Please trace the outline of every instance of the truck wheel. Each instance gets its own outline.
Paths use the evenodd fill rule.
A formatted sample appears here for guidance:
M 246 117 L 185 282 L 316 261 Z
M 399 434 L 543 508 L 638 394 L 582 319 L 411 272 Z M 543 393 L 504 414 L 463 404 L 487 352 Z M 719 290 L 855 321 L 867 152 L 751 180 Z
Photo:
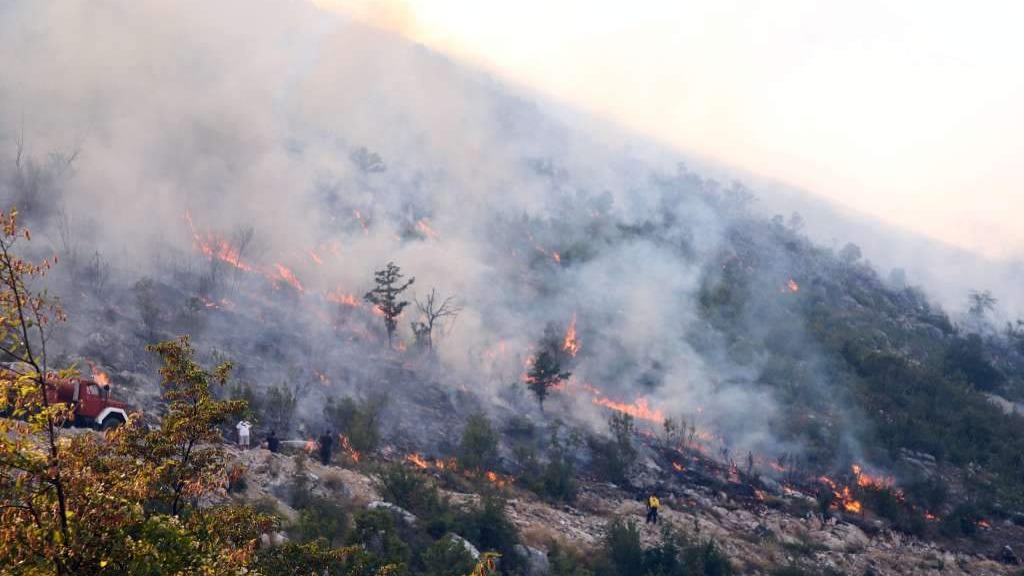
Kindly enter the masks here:
M 115 429 L 119 427 L 124 424 L 124 420 L 120 416 L 116 415 L 112 415 L 105 418 L 101 426 L 101 430 L 110 430 Z

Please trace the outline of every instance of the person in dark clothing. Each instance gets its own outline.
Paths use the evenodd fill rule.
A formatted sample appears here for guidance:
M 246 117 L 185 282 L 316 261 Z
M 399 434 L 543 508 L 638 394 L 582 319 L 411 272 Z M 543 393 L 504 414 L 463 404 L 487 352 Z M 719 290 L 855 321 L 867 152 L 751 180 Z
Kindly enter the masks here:
M 269 435 L 267 439 L 267 449 L 273 453 L 277 453 L 279 449 L 279 440 L 276 436 L 276 431 L 272 430 Z
M 325 465 L 329 464 L 331 456 L 331 452 L 333 444 L 333 434 L 327 430 L 319 439 L 319 453 L 322 463 Z

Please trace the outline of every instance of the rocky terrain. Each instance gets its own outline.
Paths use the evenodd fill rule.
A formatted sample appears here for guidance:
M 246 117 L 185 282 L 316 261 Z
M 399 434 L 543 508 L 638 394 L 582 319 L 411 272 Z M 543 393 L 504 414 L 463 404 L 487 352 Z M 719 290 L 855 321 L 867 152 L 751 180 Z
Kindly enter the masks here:
M 759 504 L 680 479 L 663 493 L 661 519 L 694 537 L 713 539 L 727 553 L 736 574 L 768 574 L 782 566 L 795 565 L 816 574 L 922 575 L 927 574 L 974 575 L 1016 574 L 1021 570 L 995 546 L 994 536 L 982 536 L 977 551 L 920 540 L 880 526 L 867 518 L 809 512 L 799 517 L 791 511 L 814 501 L 812 497 L 793 491 Z M 562 547 L 584 551 L 601 543 L 609 520 L 619 517 L 643 522 L 645 509 L 637 495 L 611 484 L 582 481 L 578 498 L 572 505 L 548 503 L 512 484 L 503 489 L 507 514 L 522 533 L 522 553 L 530 557 L 530 576 L 547 574 L 546 552 L 554 541 Z M 230 448 L 231 462 L 244 468 L 245 490 L 235 496 L 250 501 L 271 500 L 282 517 L 295 519 L 296 512 L 288 506 L 288 491 L 298 473 L 304 475 L 314 493 L 355 508 L 377 508 L 390 511 L 400 523 L 420 522 L 413 514 L 382 500 L 373 468 L 365 463 L 322 465 L 296 447 L 277 454 L 258 448 L 242 451 Z M 481 497 L 462 486 L 458 489 L 446 488 L 441 491 L 457 503 L 474 503 Z M 641 540 L 646 547 L 657 543 L 660 530 L 649 525 L 641 527 Z M 1020 538 L 1021 531 L 995 526 L 991 530 L 1005 529 L 999 538 Z M 268 535 L 265 544 L 279 543 L 289 537 L 286 533 Z

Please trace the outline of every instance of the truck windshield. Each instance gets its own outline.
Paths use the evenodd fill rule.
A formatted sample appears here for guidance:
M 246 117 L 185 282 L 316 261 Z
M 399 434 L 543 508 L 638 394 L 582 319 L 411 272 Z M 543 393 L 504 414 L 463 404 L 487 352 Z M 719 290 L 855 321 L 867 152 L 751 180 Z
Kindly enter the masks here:
M 98 396 L 100 395 L 99 386 L 95 384 L 91 384 L 87 386 L 87 392 L 89 395 Z

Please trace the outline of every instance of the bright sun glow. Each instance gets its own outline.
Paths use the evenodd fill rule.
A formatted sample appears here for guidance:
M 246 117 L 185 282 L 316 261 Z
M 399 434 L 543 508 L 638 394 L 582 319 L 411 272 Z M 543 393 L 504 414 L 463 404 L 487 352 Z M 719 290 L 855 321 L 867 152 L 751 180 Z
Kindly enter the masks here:
M 393 29 L 427 45 L 482 66 L 499 75 L 613 119 L 687 151 L 798 185 L 852 208 L 926 235 L 998 257 L 1024 254 L 1024 228 L 1016 224 L 1024 209 L 1019 159 L 1024 156 L 1024 59 L 1024 38 L 1014 29 L 1024 17 L 1024 4 L 1015 2 L 960 3 L 917 0 L 897 3 L 878 0 L 823 4 L 815 0 L 702 2 L 641 0 L 633 3 L 569 0 L 520 0 L 516 2 L 315 0 L 318 5 L 338 9 Z

